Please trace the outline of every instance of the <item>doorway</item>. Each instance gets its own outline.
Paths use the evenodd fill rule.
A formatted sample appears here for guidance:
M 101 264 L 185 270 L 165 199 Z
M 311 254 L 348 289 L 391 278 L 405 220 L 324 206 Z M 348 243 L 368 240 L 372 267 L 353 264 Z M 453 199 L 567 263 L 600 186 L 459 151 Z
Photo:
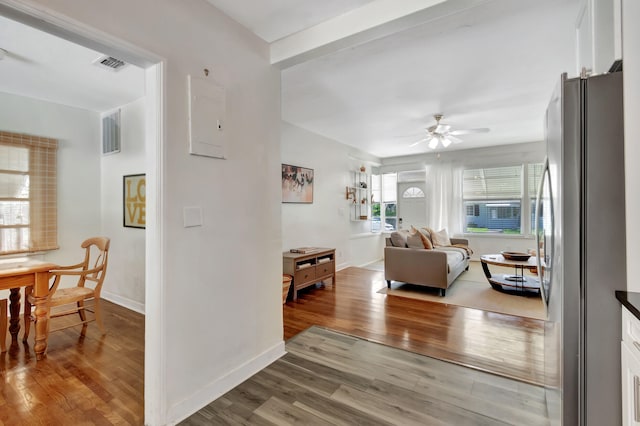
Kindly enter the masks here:
M 76 45 L 122 60 L 130 66 L 140 68 L 143 76 L 141 91 L 145 96 L 136 107 L 135 115 L 139 120 L 137 134 L 140 138 L 136 151 L 143 154 L 133 164 L 129 161 L 121 161 L 122 156 L 101 157 L 98 149 L 87 148 L 87 152 L 94 152 L 95 156 L 91 163 L 98 171 L 104 162 L 109 162 L 110 172 L 96 175 L 93 179 L 100 195 L 96 197 L 97 211 L 87 210 L 99 215 L 106 214 L 115 220 L 105 229 L 109 232 L 120 233 L 119 238 L 123 235 L 133 235 L 144 253 L 136 266 L 137 274 L 130 274 L 138 283 L 137 293 L 122 294 L 121 288 L 108 295 L 109 274 L 113 279 L 115 268 L 112 255 L 110 261 L 110 270 L 103 293 L 115 303 L 145 315 L 144 359 L 145 377 L 144 407 L 150 404 L 158 410 L 161 400 L 162 378 L 157 373 L 160 369 L 162 355 L 160 334 L 163 327 L 160 310 L 161 284 L 160 271 L 153 266 L 162 264 L 161 225 L 159 210 L 160 194 L 159 182 L 163 173 L 160 155 L 163 143 L 163 77 L 164 61 L 155 55 L 90 29 L 84 25 L 59 18 L 42 10 L 11 2 L 11 7 L 0 3 L 0 18 L 10 20 Z M 123 174 L 133 174 L 140 172 L 146 173 L 146 230 L 136 229 L 122 229 L 123 208 L 121 191 Z M 28 58 L 11 48 L 4 61 L 11 60 L 28 62 Z M 87 217 L 81 215 L 70 220 L 78 227 Z M 121 255 L 126 256 L 127 242 L 126 238 L 120 241 Z M 70 166 L 85 164 L 75 158 L 67 159 Z M 150 421 L 158 414 L 150 415 L 150 409 L 145 408 L 145 418 Z M 50 77 L 50 73 L 40 72 L 40 83 Z M 71 191 L 66 188 L 59 192 L 58 198 L 68 195 Z M 77 176 L 84 186 L 89 184 L 86 177 Z M 72 249 L 74 253 L 80 243 L 74 240 Z M 93 129 L 96 137 L 100 134 L 99 125 Z M 70 146 L 62 135 L 64 150 Z M 61 250 L 50 256 L 63 256 Z M 130 171 L 125 170 L 125 163 L 134 169 Z M 102 224 L 91 229 L 103 230 Z M 95 179 L 105 179 L 96 184 Z M 84 204 L 76 201 L 76 207 Z M 93 115 L 99 118 L 99 114 L 94 111 Z M 62 106 L 73 109 L 77 106 Z M 57 103 L 52 98 L 49 103 Z M 155 374 L 146 374 L 151 370 Z

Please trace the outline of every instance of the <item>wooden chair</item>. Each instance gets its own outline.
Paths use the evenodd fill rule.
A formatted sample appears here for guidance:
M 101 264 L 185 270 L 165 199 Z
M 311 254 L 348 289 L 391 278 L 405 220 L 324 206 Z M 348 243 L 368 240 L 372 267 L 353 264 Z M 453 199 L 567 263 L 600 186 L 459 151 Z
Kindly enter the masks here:
M 54 318 L 67 315 L 78 314 L 80 318 L 80 322 L 49 330 L 56 331 L 83 324 L 82 333 L 84 337 L 88 323 L 95 320 L 101 332 L 105 334 L 100 308 L 100 294 L 107 267 L 110 239 L 105 237 L 95 237 L 85 240 L 80 247 L 85 248 L 85 257 L 83 262 L 73 265 L 60 267 L 51 271 L 53 282 L 49 290 L 48 303 L 50 308 L 65 305 L 70 305 L 75 303 L 75 307 L 56 312 L 52 310 L 49 317 Z M 35 322 L 35 318 L 31 316 L 31 306 L 36 302 L 32 294 L 33 287 L 27 287 L 24 313 L 25 323 L 25 330 L 23 339 L 26 343 L 29 334 L 31 321 Z M 78 281 L 75 287 L 65 288 L 58 288 L 64 276 L 77 277 Z M 86 306 L 84 301 L 89 301 L 93 299 L 93 311 Z M 87 319 L 85 311 L 94 312 L 94 319 Z
M 0 353 L 6 352 L 6 338 L 8 325 L 7 316 L 7 299 L 0 299 Z

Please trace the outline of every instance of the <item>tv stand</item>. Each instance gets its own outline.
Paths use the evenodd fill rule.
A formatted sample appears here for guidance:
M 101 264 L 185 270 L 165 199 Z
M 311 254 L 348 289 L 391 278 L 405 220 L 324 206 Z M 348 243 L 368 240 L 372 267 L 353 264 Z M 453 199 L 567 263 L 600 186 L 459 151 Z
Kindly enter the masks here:
M 298 291 L 311 285 L 331 278 L 333 286 L 335 283 L 335 248 L 316 248 L 315 250 L 305 253 L 301 253 L 283 252 L 283 273 L 293 276 L 293 301 L 297 300 L 297 295 Z

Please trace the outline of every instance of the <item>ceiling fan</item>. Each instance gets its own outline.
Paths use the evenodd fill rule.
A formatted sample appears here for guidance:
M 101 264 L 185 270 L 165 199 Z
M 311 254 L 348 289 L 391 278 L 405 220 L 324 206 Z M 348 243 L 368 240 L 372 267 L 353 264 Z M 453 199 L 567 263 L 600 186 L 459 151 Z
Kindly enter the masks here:
M 443 119 L 443 114 L 435 114 L 434 117 L 436 121 L 436 124 L 426 129 L 427 133 L 426 138 L 420 140 L 410 145 L 412 147 L 424 142 L 429 142 L 427 146 L 431 149 L 436 149 L 439 143 L 445 148 L 449 146 L 452 143 L 459 143 L 463 141 L 455 136 L 477 133 L 484 133 L 489 132 L 490 128 L 459 129 L 455 130 L 451 130 L 451 126 L 447 124 L 442 124 L 439 122 Z

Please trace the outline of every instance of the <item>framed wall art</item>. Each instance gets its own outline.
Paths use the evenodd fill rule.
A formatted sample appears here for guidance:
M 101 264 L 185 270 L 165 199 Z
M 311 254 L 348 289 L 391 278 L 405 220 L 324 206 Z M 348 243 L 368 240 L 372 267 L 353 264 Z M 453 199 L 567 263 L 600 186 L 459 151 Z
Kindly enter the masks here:
M 314 170 L 307 168 L 285 164 L 282 164 L 282 203 L 313 203 Z
M 138 174 L 123 176 L 123 227 L 146 228 L 146 181 L 145 174 Z

